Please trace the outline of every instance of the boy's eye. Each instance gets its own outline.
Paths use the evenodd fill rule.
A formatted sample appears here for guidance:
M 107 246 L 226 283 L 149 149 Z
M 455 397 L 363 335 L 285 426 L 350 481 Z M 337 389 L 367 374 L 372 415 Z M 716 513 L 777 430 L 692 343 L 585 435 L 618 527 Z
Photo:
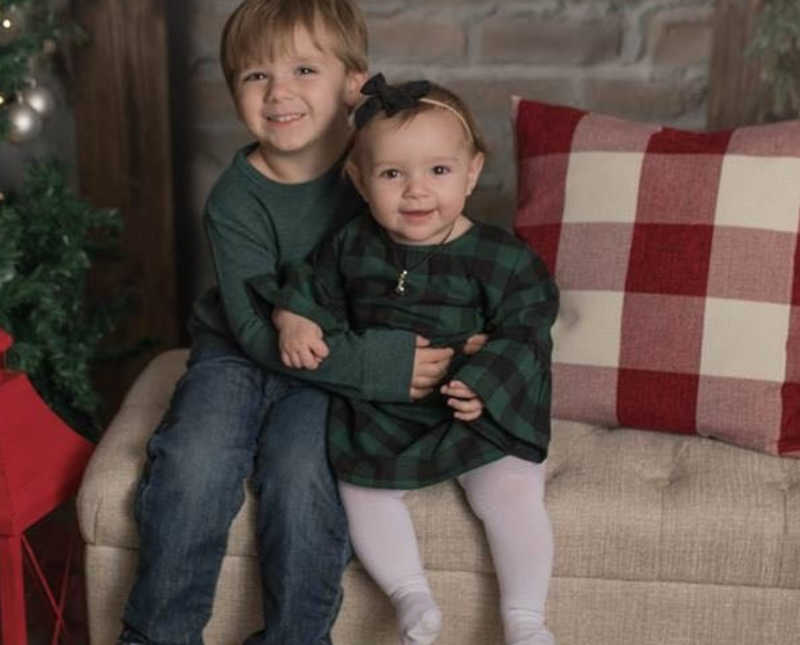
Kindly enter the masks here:
M 438 166 L 434 166 L 432 170 L 435 175 L 444 175 L 449 173 L 451 169 L 447 166 L 443 165 L 436 165 Z
M 261 81 L 266 79 L 266 75 L 262 72 L 249 72 L 243 77 L 242 82 L 248 82 Z
M 390 179 L 397 178 L 400 174 L 399 170 L 395 169 L 387 169 L 380 172 L 379 177 Z
M 316 73 L 316 69 L 306 66 L 302 66 L 297 69 L 297 73 L 302 76 L 305 75 L 310 75 Z

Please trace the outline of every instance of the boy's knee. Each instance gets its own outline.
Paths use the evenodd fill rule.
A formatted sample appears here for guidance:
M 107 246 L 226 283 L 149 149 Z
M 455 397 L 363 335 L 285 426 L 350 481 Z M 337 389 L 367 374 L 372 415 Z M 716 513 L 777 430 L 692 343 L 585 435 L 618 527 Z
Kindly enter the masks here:
M 220 450 L 219 447 L 199 440 L 177 440 L 178 436 L 170 437 L 168 432 L 165 436 L 154 436 L 149 449 L 148 477 L 156 480 L 157 486 L 164 486 L 177 492 L 182 491 L 188 498 L 195 494 L 200 497 L 211 490 L 225 490 L 231 480 L 241 481 L 245 475 L 244 468 L 247 462 L 245 455 L 236 450 Z
M 255 485 L 258 490 L 267 489 L 281 491 L 286 495 L 291 495 L 292 491 L 311 490 L 321 487 L 335 487 L 334 479 L 325 455 L 313 452 L 295 450 L 285 452 L 277 458 L 260 460 L 254 473 Z
M 333 481 L 327 456 L 326 425 L 328 398 L 326 394 L 305 388 L 298 396 L 284 401 L 284 405 L 278 414 L 272 416 L 261 438 L 256 459 L 255 474 L 256 486 L 270 484 L 276 486 L 313 486 L 321 482 L 326 486 Z

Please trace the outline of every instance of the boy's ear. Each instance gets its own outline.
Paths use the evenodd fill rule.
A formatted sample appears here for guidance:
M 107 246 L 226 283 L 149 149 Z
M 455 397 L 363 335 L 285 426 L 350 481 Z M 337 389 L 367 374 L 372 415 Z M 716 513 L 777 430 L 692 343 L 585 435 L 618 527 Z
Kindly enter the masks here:
M 367 77 L 367 72 L 351 71 L 347 73 L 345 92 L 345 102 L 350 109 L 352 109 L 359 103 L 361 96 L 360 90 L 366 81 Z
M 480 176 L 485 160 L 485 155 L 481 152 L 476 152 L 470 162 L 468 169 L 468 175 L 467 196 L 471 194 L 475 187 Z

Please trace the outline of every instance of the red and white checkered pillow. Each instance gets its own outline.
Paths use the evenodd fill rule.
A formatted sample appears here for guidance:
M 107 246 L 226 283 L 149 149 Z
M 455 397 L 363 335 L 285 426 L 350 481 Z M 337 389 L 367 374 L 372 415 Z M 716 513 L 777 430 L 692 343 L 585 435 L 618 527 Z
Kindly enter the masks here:
M 603 424 L 708 436 L 773 454 L 800 456 L 800 153 L 800 120 L 712 133 L 698 133 L 636 123 L 575 109 L 514 98 L 514 117 L 518 163 L 518 202 L 514 230 L 543 256 L 561 288 L 561 310 L 554 331 L 554 416 Z

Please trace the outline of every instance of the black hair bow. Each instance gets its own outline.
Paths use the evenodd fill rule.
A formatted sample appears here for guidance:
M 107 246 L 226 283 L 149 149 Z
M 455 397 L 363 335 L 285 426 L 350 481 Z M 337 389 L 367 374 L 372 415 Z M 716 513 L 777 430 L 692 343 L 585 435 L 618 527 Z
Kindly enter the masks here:
M 427 94 L 431 88 L 431 83 L 425 80 L 407 82 L 399 85 L 388 85 L 382 73 L 378 73 L 372 77 L 361 87 L 361 93 L 370 97 L 356 111 L 354 117 L 355 126 L 359 129 L 365 125 L 368 121 L 380 111 L 384 111 L 387 117 L 391 117 L 399 111 L 413 107 L 419 103 L 419 99 Z

